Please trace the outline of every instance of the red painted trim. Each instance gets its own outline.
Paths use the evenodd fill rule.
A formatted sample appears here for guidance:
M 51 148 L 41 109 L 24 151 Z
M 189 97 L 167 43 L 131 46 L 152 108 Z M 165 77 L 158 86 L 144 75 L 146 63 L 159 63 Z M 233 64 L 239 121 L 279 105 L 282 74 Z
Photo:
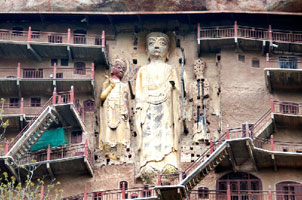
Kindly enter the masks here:
M 18 62 L 17 69 L 17 78 L 21 78 L 21 66 L 20 62 Z
M 56 104 L 56 88 L 55 86 L 53 93 L 53 96 L 52 99 L 53 97 L 52 102 L 54 104 Z
M 50 152 L 51 154 L 50 144 L 48 144 L 47 153 L 47 160 L 50 160 Z
M 94 81 L 95 77 L 95 66 L 93 62 L 91 64 L 91 79 L 93 79 Z
M 71 32 L 70 28 L 68 28 L 67 37 L 67 43 L 70 44 L 71 40 Z
M 272 28 L 270 24 L 269 27 L 269 40 L 272 41 Z
M 84 192 L 84 196 L 83 200 L 87 200 L 87 188 L 86 186 Z
M 105 47 L 105 31 L 103 29 L 102 34 L 102 46 Z
M 210 139 L 210 146 L 211 150 L 210 153 L 211 155 L 214 151 L 214 147 L 212 139 Z
M 246 137 L 249 137 L 249 125 L 246 121 L 245 129 L 246 127 L 245 134 L 246 132 Z
M 57 65 L 58 64 L 54 63 L 53 70 L 53 78 L 56 79 L 56 71 Z
M 199 42 L 200 39 L 200 23 L 198 23 L 197 30 L 197 38 Z
M 159 170 L 158 172 L 158 181 L 157 185 L 161 185 L 161 175 Z
M 44 198 L 44 185 L 41 185 L 41 191 L 40 200 L 43 200 Z
M 87 156 L 88 156 L 88 140 L 86 138 L 85 142 L 85 146 L 84 155 Z
M 122 185 L 122 199 L 125 199 L 126 194 L 125 191 L 125 182 L 123 182 Z
M 71 86 L 70 95 L 70 102 L 73 103 L 74 103 L 74 88 L 75 87 Z
M 270 66 L 270 64 L 269 53 L 266 53 L 266 68 L 269 68 Z
M 10 144 L 9 140 L 6 141 L 5 150 L 5 154 L 7 154 L 9 150 L 9 142 Z
M 274 113 L 274 103 L 272 95 L 270 98 L 270 101 L 271 113 Z
M 274 142 L 273 135 L 271 135 L 270 140 L 271 147 L 271 151 L 274 151 Z
M 231 200 L 231 193 L 230 188 L 230 184 L 228 181 L 227 186 L 227 200 Z
M 31 26 L 29 26 L 28 32 L 28 36 L 27 41 L 30 42 L 31 41 L 31 37 L 32 31 L 31 30 Z
M 230 139 L 230 130 L 231 129 L 227 128 L 226 135 L 226 139 Z
M 237 21 L 235 21 L 234 24 L 234 36 L 237 37 L 238 37 L 238 28 Z
M 272 200 L 272 190 L 270 185 L 269 184 L 268 195 L 268 199 L 271 200 Z

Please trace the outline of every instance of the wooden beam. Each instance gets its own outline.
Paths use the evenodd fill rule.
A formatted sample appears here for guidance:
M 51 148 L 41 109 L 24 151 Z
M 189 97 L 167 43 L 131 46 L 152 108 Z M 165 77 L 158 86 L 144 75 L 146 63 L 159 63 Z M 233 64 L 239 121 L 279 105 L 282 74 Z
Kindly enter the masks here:
M 70 61 L 72 61 L 74 57 L 72 51 L 71 47 L 70 46 L 69 44 L 67 47 L 67 49 L 68 57 Z
M 42 60 L 41 56 L 37 53 L 39 52 L 35 52 L 37 51 L 35 50 L 31 47 L 30 43 L 27 43 L 27 49 L 30 50 L 38 61 L 41 62 Z
M 47 170 L 51 178 L 51 180 L 55 180 L 55 178 L 54 174 L 50 165 L 50 163 L 48 163 L 46 164 Z
M 273 163 L 274 167 L 274 171 L 277 171 L 277 167 L 276 160 L 274 154 L 271 154 L 271 156 Z
M 68 127 L 67 123 L 65 121 L 61 116 L 56 110 L 52 110 L 54 115 L 56 116 L 57 119 L 58 117 L 58 121 L 60 121 L 62 123 L 63 127 Z
M 114 20 L 113 22 L 112 16 L 108 15 L 107 16 L 108 20 L 110 23 L 112 29 L 116 37 L 116 31 L 117 33 L 116 28 L 114 24 Z
M 255 159 L 253 153 L 251 146 L 249 141 L 246 141 L 246 143 L 250 157 L 252 161 L 253 165 L 255 171 L 258 171 Z
M 237 172 L 237 166 L 236 161 L 233 154 L 232 150 L 229 143 L 227 144 L 227 148 L 226 148 L 229 155 L 229 158 L 231 159 L 229 159 L 232 165 L 233 171 L 236 172 Z

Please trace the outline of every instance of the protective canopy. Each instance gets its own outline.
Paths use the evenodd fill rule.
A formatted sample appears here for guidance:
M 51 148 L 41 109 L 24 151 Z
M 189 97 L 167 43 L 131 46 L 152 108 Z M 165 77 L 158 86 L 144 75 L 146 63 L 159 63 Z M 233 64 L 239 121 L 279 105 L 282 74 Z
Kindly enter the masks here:
M 43 133 L 43 134 L 38 140 L 30 149 L 30 151 L 35 151 L 48 148 L 48 145 L 50 145 L 50 147 L 56 147 L 69 144 L 68 143 L 68 138 L 63 128 L 58 128 L 56 129 L 48 130 Z

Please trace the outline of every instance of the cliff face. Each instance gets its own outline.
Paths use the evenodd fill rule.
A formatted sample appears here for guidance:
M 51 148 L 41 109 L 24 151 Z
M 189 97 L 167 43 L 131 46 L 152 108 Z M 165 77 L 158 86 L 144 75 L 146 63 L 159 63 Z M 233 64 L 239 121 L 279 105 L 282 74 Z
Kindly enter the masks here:
M 59 0 L 0 0 L 1 3 L 0 12 L 19 11 L 91 11 L 106 11 L 110 12 L 115 11 L 183 11 L 218 10 L 248 11 L 273 11 L 296 12 L 302 12 L 302 0 L 63 0 L 65 1 Z

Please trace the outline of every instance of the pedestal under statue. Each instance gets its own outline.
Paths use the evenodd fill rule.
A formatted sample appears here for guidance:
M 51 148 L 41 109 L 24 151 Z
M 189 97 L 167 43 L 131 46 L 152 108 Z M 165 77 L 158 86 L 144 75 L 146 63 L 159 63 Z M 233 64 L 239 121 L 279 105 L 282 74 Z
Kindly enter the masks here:
M 169 37 L 164 33 L 154 32 L 147 35 L 147 51 L 150 63 L 140 68 L 137 74 L 136 85 L 136 127 L 138 134 L 138 152 L 140 160 L 138 177 L 142 179 L 146 183 L 155 183 L 157 178 L 158 170 L 162 174 L 173 174 L 178 172 L 179 162 L 179 157 L 178 146 L 181 124 L 180 93 L 180 82 L 175 67 L 166 63 L 169 51 Z
M 129 90 L 128 85 L 122 82 L 121 81 L 127 68 L 127 64 L 125 60 L 121 59 L 115 59 L 112 64 L 110 74 L 111 72 L 111 77 L 106 76 L 107 80 L 103 83 L 103 89 L 100 97 L 103 104 L 101 111 L 101 121 L 99 147 L 105 154 L 109 158 L 115 160 L 119 159 L 121 155 L 125 148 L 130 145 L 130 136 L 129 113 Z

